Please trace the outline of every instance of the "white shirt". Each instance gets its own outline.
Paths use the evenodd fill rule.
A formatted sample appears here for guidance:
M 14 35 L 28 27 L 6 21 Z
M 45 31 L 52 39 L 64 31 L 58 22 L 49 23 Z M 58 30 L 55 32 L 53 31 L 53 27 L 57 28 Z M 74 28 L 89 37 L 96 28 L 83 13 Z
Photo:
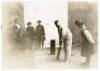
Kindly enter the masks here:
M 84 25 L 82 26 L 82 30 L 83 30 L 86 37 L 90 43 L 95 43 L 95 42 L 92 36 L 89 31 L 88 31 Z
M 67 41 L 71 41 L 72 43 L 72 34 L 70 30 L 69 29 L 68 27 L 67 29 L 63 29 L 63 35 L 62 33 L 63 38 L 67 38 Z

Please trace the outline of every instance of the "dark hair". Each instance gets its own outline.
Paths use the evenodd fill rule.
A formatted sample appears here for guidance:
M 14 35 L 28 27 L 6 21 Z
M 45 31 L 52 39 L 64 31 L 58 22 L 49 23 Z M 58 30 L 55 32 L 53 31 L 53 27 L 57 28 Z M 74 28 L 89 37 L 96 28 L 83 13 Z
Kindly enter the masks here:
M 82 26 L 83 25 L 83 21 L 79 20 L 76 20 L 75 23 L 75 25 Z
M 43 21 L 39 20 L 38 19 L 37 23 L 41 23 Z
M 57 20 L 56 20 L 54 23 L 55 23 L 56 26 L 59 21 Z
M 31 25 L 31 22 L 28 22 L 27 25 Z
M 75 24 L 76 26 L 79 22 L 77 19 L 75 22 Z

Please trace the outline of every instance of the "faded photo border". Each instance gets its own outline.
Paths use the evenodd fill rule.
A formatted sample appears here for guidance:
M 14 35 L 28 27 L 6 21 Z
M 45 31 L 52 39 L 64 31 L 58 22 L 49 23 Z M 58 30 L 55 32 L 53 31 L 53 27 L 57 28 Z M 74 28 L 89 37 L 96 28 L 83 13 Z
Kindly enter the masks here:
M 96 70 L 97 71 L 97 70 L 100 71 L 99 67 L 100 68 L 100 61 L 99 60 L 100 60 L 100 48 L 99 47 L 100 47 L 100 33 L 99 33 L 99 30 L 100 30 L 100 1 L 97 0 L 84 0 L 84 1 L 87 1 L 87 2 L 90 1 L 91 2 L 91 1 L 94 1 L 98 3 L 98 59 L 97 60 L 98 60 L 98 66 L 97 69 L 85 69 L 86 70 L 88 71 L 89 70 L 90 71 L 91 70 L 91 71 L 95 71 Z M 4 70 L 2 69 L 2 38 L 3 36 L 2 36 L 2 29 L 1 29 L 2 28 L 1 25 L 2 25 L 2 2 L 3 0 L 2 1 L 0 1 L 0 69 L 2 71 Z M 19 0 L 19 1 L 69 1 L 70 2 L 71 1 L 71 2 L 74 2 L 74 0 Z M 73 69 L 71 70 L 71 69 L 60 69 L 58 70 L 58 69 L 55 69 L 53 71 L 60 71 L 62 70 L 65 71 L 68 70 L 68 71 L 84 71 L 84 69 Z M 47 69 L 38 70 L 38 69 L 36 69 L 37 71 L 47 71 Z M 83 1 L 83 0 L 76 0 L 76 1 Z M 27 69 L 26 71 L 29 71 L 30 69 Z M 32 71 L 35 71 L 35 69 L 32 69 Z M 4 0 L 4 1 L 9 1 L 9 0 Z M 51 69 L 49 69 L 48 71 L 51 71 Z M 7 71 L 11 71 L 11 70 L 7 70 Z M 18 71 L 22 71 L 22 70 L 18 70 Z M 5 69 L 4 71 L 6 71 Z M 16 0 L 13 0 L 16 1 Z M 17 71 L 17 69 L 16 70 Z M 10 1 L 11 1 L 11 0 Z

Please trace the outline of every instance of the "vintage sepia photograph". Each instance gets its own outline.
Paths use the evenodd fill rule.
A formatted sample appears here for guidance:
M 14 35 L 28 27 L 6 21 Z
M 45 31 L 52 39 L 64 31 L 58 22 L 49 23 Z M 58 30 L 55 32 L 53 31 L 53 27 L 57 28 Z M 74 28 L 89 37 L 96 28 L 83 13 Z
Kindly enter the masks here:
M 71 1 L 2 1 L 2 24 L 1 28 L 2 32 L 2 69 L 97 69 L 98 67 L 98 3 L 96 2 Z

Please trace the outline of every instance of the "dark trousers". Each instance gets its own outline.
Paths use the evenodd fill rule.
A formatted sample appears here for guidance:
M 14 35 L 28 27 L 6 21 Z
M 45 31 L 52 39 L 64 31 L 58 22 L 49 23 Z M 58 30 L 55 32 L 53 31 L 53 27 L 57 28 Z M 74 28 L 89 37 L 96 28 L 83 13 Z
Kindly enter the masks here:
M 64 45 L 63 48 L 65 56 L 64 59 L 66 62 L 67 58 L 67 54 L 66 41 L 68 40 L 64 39 L 63 43 L 61 40 L 59 44 L 61 46 L 58 48 L 57 59 L 59 59 L 61 49 L 62 43 Z

